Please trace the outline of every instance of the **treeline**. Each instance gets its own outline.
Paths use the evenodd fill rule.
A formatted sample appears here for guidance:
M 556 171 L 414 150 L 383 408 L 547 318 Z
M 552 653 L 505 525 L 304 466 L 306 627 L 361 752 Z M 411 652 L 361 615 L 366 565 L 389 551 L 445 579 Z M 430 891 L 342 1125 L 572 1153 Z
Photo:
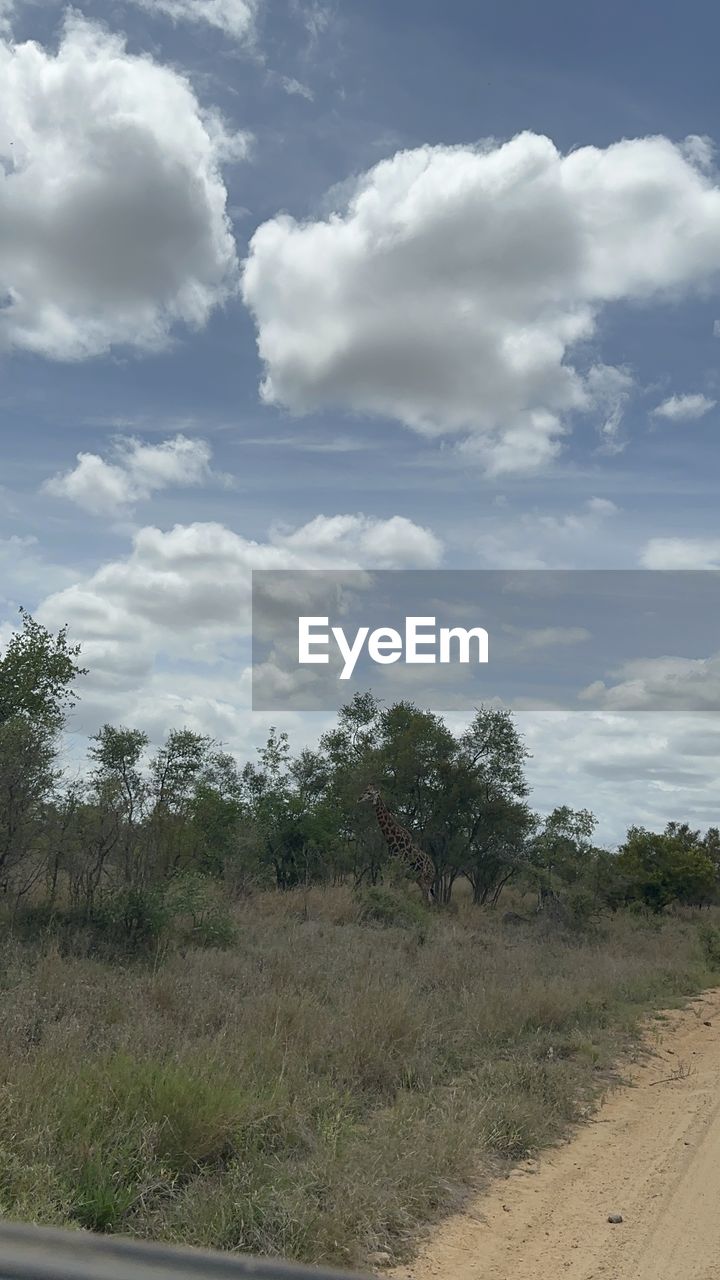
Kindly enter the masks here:
M 672 823 L 660 834 L 633 826 L 619 852 L 609 852 L 593 843 L 596 820 L 591 812 L 560 806 L 543 819 L 531 810 L 525 770 L 528 753 L 509 711 L 479 708 L 462 734 L 454 734 L 441 717 L 403 701 L 384 707 L 369 693 L 353 698 L 315 749 L 292 754 L 286 734 L 272 730 L 256 761 L 242 766 L 208 737 L 184 728 L 171 732 L 162 746 L 150 752 L 147 736 L 137 729 L 107 725 L 91 740 L 87 772 L 80 782 L 67 779 L 58 765 L 60 735 L 78 677 L 85 674 L 64 629 L 54 636 L 24 612 L 0 660 L 0 892 L 9 914 L 70 912 L 75 920 L 89 920 L 104 912 L 127 932 L 147 926 L 148 914 L 175 896 L 215 938 L 222 930 L 208 903 L 219 901 L 205 890 L 215 885 L 225 899 L 263 886 L 286 890 L 303 885 L 348 883 L 376 887 L 400 874 L 388 855 L 371 808 L 356 803 L 368 783 L 379 786 L 386 802 L 434 860 L 437 898 L 447 905 L 460 878 L 469 882 L 474 903 L 496 905 L 509 883 L 536 895 L 538 907 L 560 906 L 578 916 L 633 905 L 659 912 L 673 902 L 701 906 L 720 901 L 720 833 L 713 827 L 704 836 L 686 824 Z

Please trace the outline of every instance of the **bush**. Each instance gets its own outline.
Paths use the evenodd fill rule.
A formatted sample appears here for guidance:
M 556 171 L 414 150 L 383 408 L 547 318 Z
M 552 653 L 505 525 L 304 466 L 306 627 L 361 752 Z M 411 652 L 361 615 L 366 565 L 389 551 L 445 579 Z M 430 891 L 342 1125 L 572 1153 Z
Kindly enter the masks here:
M 699 935 L 705 957 L 712 968 L 720 971 L 720 928 L 713 925 L 702 925 L 699 929 Z
M 123 889 L 106 893 L 90 911 L 82 908 L 58 908 L 52 911 L 45 906 L 28 906 L 18 914 L 16 925 L 19 936 L 27 941 L 51 937 L 56 939 L 64 953 L 105 955 L 140 954 L 173 942 L 200 947 L 230 947 L 236 940 L 237 932 L 217 882 L 198 873 L 188 872 L 173 878 L 167 885 L 140 889 Z
M 89 922 L 93 930 L 118 947 L 132 951 L 149 949 L 155 946 L 166 936 L 170 920 L 170 913 L 161 893 L 158 889 L 125 889 L 105 897 L 96 909 Z
M 580 886 L 573 886 L 567 893 L 565 899 L 568 915 L 568 922 L 571 927 L 582 928 L 587 928 L 594 925 L 601 913 L 602 908 L 596 897 L 591 891 Z
M 375 886 L 358 891 L 356 895 L 358 903 L 358 919 L 360 923 L 370 923 L 388 927 L 411 928 L 426 924 L 428 912 L 422 905 L 414 900 L 379 886 Z
M 36 942 L 51 939 L 55 941 L 63 954 L 113 956 L 144 951 L 157 946 L 167 934 L 169 920 L 161 895 L 156 891 L 126 890 L 105 894 L 90 911 L 83 907 L 59 907 L 51 909 L 44 905 L 29 905 L 18 911 L 14 926 L 16 933 L 22 940 Z
M 165 890 L 163 897 L 164 906 L 180 940 L 202 947 L 229 947 L 236 939 L 236 930 L 222 895 L 222 889 L 215 880 L 193 871 L 183 873 L 173 878 Z

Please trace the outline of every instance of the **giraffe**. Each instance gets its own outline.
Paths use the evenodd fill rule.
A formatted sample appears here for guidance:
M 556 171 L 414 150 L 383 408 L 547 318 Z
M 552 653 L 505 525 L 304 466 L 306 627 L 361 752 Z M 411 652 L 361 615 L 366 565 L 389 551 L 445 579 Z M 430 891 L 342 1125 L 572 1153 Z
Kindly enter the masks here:
M 381 832 L 390 853 L 401 861 L 412 874 L 422 893 L 431 906 L 436 902 L 434 887 L 436 872 L 432 859 L 416 845 L 410 832 L 401 825 L 385 804 L 378 789 L 373 786 L 368 786 L 357 803 L 369 802 L 373 805 Z

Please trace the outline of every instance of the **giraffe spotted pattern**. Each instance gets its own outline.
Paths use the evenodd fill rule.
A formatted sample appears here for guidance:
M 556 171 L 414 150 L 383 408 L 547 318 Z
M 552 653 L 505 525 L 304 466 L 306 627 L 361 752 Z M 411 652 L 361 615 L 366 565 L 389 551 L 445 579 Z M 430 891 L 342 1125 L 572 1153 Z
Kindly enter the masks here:
M 395 857 L 404 864 L 421 890 L 428 903 L 433 904 L 435 900 L 434 886 L 436 877 L 435 867 L 430 856 L 417 846 L 410 832 L 401 825 L 385 804 L 377 788 L 369 785 L 357 803 L 368 802 L 373 805 L 380 829 L 390 854 Z

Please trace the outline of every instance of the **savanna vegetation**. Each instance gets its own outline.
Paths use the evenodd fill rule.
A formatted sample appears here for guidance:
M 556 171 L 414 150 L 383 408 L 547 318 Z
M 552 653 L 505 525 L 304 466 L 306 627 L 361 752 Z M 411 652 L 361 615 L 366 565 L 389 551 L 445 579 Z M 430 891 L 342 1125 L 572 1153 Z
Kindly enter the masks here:
M 68 779 L 58 764 L 63 720 L 81 672 L 77 649 L 24 614 L 0 661 L 0 910 L 4 933 L 0 972 L 0 1215 L 352 1266 L 407 1254 L 418 1228 L 492 1173 L 554 1141 L 590 1108 L 635 1037 L 639 1016 L 716 981 L 720 972 L 720 835 L 673 822 L 660 834 L 632 827 L 619 851 L 597 848 L 593 813 L 561 806 L 542 818 L 533 812 L 525 775 L 526 751 L 510 713 L 481 707 L 458 736 L 437 716 L 405 702 L 383 707 L 369 694 L 353 699 L 315 750 L 292 755 L 285 735 L 273 731 L 253 762 L 242 765 L 204 735 L 178 728 L 158 749 L 133 726 L 106 726 L 93 738 L 85 777 Z M 429 908 L 385 849 L 371 808 L 356 803 L 367 783 L 374 783 L 435 864 L 438 907 Z

